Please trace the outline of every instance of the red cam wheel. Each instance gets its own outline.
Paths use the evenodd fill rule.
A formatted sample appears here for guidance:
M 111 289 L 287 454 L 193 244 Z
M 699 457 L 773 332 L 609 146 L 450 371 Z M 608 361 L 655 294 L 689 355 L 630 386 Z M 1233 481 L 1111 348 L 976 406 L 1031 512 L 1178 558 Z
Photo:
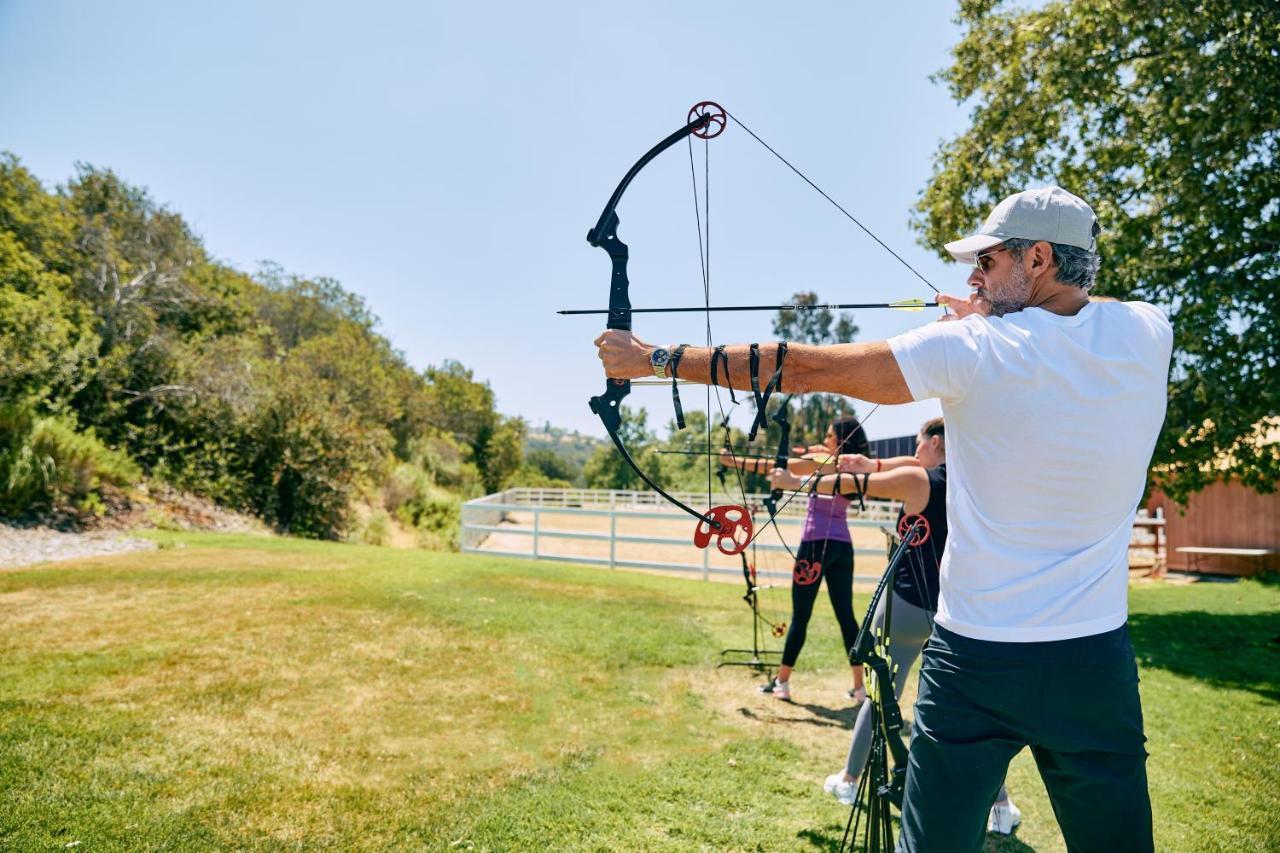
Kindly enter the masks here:
M 692 131 L 693 135 L 703 139 L 712 139 L 720 135 L 724 130 L 727 124 L 727 116 L 725 110 L 719 105 L 712 101 L 703 101 L 694 105 L 690 110 L 688 116 L 688 123 L 692 123 L 705 115 L 709 117 L 709 122 L 702 128 Z
M 694 534 L 693 542 L 699 548 L 706 548 L 714 538 L 717 549 L 723 554 L 732 556 L 742 553 L 750 542 L 752 537 L 753 527 L 751 516 L 746 507 L 738 505 L 724 505 L 712 508 L 698 524 Z
M 911 547 L 918 547 L 928 541 L 931 534 L 929 522 L 923 515 L 917 514 L 903 516 L 899 521 L 897 531 L 900 537 Z

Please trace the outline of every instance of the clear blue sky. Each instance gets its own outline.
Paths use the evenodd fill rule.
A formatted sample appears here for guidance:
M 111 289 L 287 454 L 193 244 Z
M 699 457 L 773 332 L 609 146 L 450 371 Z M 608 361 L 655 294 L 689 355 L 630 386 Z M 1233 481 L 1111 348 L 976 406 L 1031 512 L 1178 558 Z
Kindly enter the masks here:
M 640 4 L 455 3 L 71 2 L 67 0 L 0 0 L 0 141 L 50 186 L 68 179 L 77 160 L 113 169 L 186 217 L 214 256 L 249 272 L 268 259 L 302 275 L 331 275 L 368 300 L 391 340 L 418 368 L 456 358 L 493 385 L 501 411 L 602 435 L 585 401 L 604 386 L 591 342 L 603 320 L 557 316 L 556 308 L 606 306 L 609 259 L 583 239 L 618 180 L 639 155 L 680 125 L 693 102 L 714 98 L 745 121 L 945 291 L 962 293 L 964 272 L 922 250 L 908 226 L 909 209 L 929 177 L 936 146 L 962 129 L 966 116 L 928 76 L 945 65 L 957 36 L 950 4 L 803 4 L 651 2 Z M 798 290 L 815 290 L 824 301 L 865 301 L 930 295 L 927 289 L 734 125 L 712 145 L 712 299 L 718 303 L 782 301 Z M 631 247 L 634 305 L 701 304 L 698 257 L 686 150 L 679 147 L 644 170 L 620 205 L 621 236 Z M 703 319 L 636 316 L 635 332 L 653 342 L 704 340 Z M 873 437 L 909 433 L 938 408 L 927 403 L 879 410 L 867 426 Z M 712 321 L 718 343 L 769 339 L 769 315 L 725 315 Z M 856 315 L 865 341 L 894 334 L 935 315 L 864 311 Z M 672 416 L 667 390 L 637 387 L 630 402 L 646 406 L 653 427 Z

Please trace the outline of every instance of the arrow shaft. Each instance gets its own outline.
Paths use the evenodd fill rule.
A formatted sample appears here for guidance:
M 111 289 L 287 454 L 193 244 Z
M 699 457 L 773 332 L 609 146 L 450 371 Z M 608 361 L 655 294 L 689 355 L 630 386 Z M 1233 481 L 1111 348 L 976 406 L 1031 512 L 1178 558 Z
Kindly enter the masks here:
M 920 301 L 904 303 L 865 303 L 819 304 L 749 305 L 643 308 L 631 308 L 632 313 L 679 313 L 712 312 L 781 311 L 850 310 L 857 309 L 888 309 L 909 310 L 935 306 L 937 304 Z M 556 312 L 562 315 L 589 315 L 609 313 L 607 309 L 567 309 Z
M 654 452 L 659 454 L 674 455 L 699 456 L 707 456 L 718 457 L 723 448 L 719 448 L 709 453 L 705 450 L 680 450 L 660 449 Z M 729 448 L 732 452 L 742 458 L 752 457 L 753 458 L 768 458 L 766 453 L 761 449 Z

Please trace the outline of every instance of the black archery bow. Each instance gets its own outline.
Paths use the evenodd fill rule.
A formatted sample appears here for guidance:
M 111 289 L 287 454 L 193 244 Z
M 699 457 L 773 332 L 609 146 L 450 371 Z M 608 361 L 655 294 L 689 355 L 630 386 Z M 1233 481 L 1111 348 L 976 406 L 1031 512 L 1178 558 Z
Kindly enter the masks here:
M 691 107 L 686 124 L 647 151 L 625 174 L 605 206 L 596 224 L 586 235 L 589 243 L 606 251 L 612 262 L 607 328 L 628 331 L 633 327 L 627 268 L 629 250 L 617 235 L 619 220 L 616 208 L 624 192 L 640 170 L 660 154 L 680 141 L 692 136 L 710 140 L 723 133 L 727 120 L 724 109 L 709 100 Z M 646 484 L 671 503 L 698 520 L 693 543 L 699 547 L 707 547 L 713 540 L 721 552 L 730 555 L 742 553 L 751 539 L 752 523 L 747 507 L 739 505 L 720 505 L 701 513 L 669 494 L 637 465 L 621 439 L 621 402 L 630 392 L 630 379 L 609 379 L 602 395 L 590 398 L 590 408 L 598 416 L 612 441 L 626 462 Z
M 872 671 L 868 701 L 872 702 L 872 743 L 867 765 L 862 772 L 858 793 L 841 845 L 842 852 L 850 842 L 856 843 L 861 819 L 865 809 L 866 835 L 863 839 L 863 849 L 875 853 L 894 850 L 890 804 L 901 809 L 908 765 L 909 745 L 903 733 L 904 722 L 894 683 L 896 664 L 886 657 L 891 627 L 892 585 L 903 559 L 930 539 L 931 533 L 927 519 L 919 514 L 902 516 L 898 525 L 899 541 L 869 602 L 866 614 L 853 645 L 847 652 L 853 665 L 864 665 Z M 877 608 L 888 590 L 891 597 L 886 601 L 881 636 L 877 638 L 872 625 Z

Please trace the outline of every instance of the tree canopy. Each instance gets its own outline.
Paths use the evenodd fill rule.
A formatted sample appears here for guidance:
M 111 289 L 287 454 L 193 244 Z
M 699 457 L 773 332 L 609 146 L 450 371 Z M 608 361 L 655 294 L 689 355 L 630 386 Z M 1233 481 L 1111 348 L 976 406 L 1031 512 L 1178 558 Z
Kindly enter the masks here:
M 974 228 L 1000 198 L 1029 186 L 1058 184 L 1089 201 L 1101 220 L 1099 294 L 1152 302 L 1167 311 L 1176 332 L 1168 415 L 1154 460 L 1157 482 L 1180 501 L 1219 477 L 1235 476 L 1258 491 L 1274 490 L 1280 471 L 1280 446 L 1266 441 L 1267 420 L 1280 413 L 1280 318 L 1275 309 L 1280 256 L 1280 171 L 1276 164 L 1280 135 L 1280 4 L 1223 0 L 1153 4 L 1129 0 L 1050 2 L 1028 10 L 992 0 L 961 0 L 958 21 L 965 28 L 950 65 L 938 75 L 958 102 L 970 105 L 970 128 L 940 147 L 932 180 L 917 206 L 923 244 L 936 249 Z

